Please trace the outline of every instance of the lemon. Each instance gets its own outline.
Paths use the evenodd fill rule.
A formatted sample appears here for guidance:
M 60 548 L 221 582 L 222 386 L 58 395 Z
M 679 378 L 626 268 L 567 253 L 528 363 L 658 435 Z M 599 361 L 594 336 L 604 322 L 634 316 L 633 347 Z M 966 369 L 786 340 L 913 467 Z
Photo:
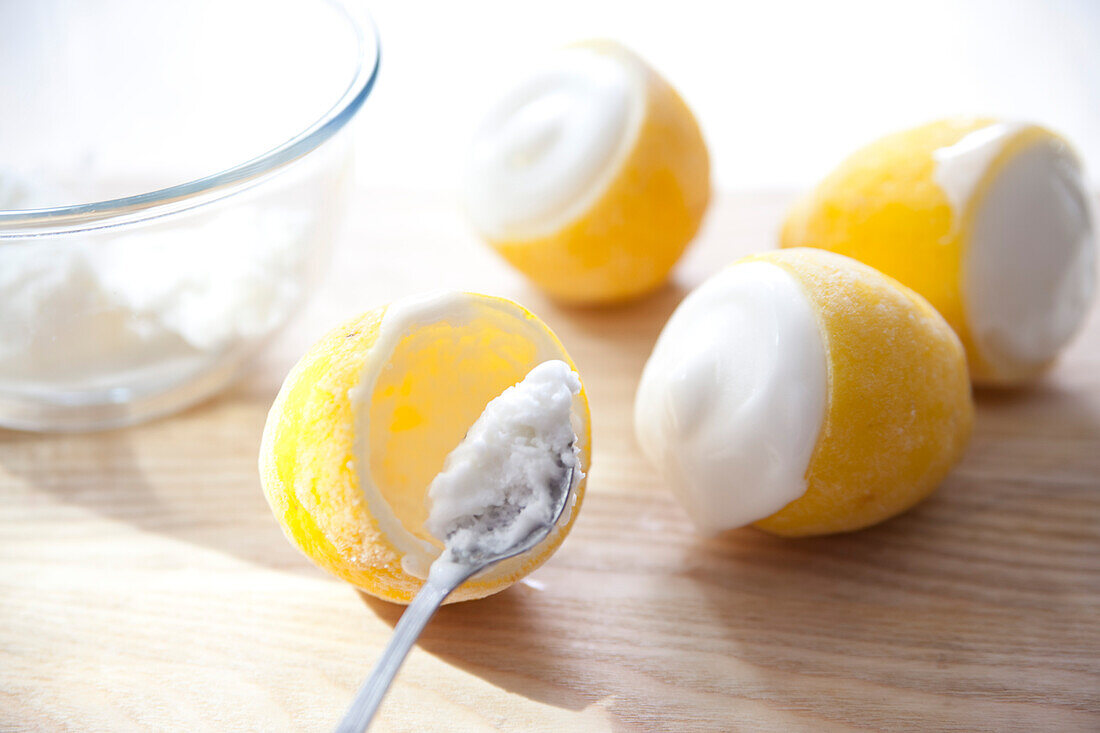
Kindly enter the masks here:
M 1079 160 L 1065 140 L 1040 126 L 985 119 L 944 120 L 885 137 L 854 153 L 791 210 L 781 232 L 782 247 L 815 246 L 854 257 L 897 279 L 926 297 L 945 317 L 964 343 L 975 383 L 1013 385 L 1034 378 L 1048 367 L 1082 324 L 1095 289 L 1095 226 Z
M 643 371 L 635 403 L 635 429 L 641 445 L 702 531 L 712 533 L 750 524 L 776 534 L 798 537 L 860 529 L 899 514 L 929 495 L 963 454 L 973 424 L 973 407 L 963 347 L 946 322 L 926 300 L 894 280 L 850 258 L 814 249 L 794 249 L 750 256 L 721 271 L 687 296 L 667 323 Z
M 368 312 L 331 331 L 311 348 L 289 373 L 269 413 L 261 445 L 260 470 L 264 493 L 287 538 L 318 566 L 379 598 L 406 604 L 422 585 L 430 564 L 443 546 L 424 526 L 428 518 L 427 490 L 448 457 L 491 400 L 546 360 L 560 360 L 576 370 L 562 344 L 540 319 L 512 301 L 469 292 L 408 298 Z M 533 550 L 504 562 L 464 583 L 448 600 L 467 600 L 500 591 L 544 562 L 562 542 L 579 510 L 586 482 L 580 480 L 567 519 Z M 575 399 L 572 413 L 582 472 L 587 469 L 590 452 L 589 409 L 583 387 Z
M 636 54 L 616 43 L 600 40 L 571 46 L 554 53 L 543 66 L 508 91 L 482 122 L 471 146 L 466 179 L 465 207 L 475 228 L 503 257 L 546 293 L 562 301 L 588 304 L 627 300 L 653 290 L 662 284 L 700 225 L 710 194 L 708 151 L 696 120 L 676 91 Z

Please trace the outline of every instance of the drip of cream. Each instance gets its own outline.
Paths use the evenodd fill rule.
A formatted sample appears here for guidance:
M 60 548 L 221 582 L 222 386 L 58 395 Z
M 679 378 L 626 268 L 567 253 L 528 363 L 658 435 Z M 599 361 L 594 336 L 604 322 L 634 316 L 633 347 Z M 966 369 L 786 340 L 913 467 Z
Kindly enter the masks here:
M 635 430 L 644 453 L 660 470 L 697 526 L 710 534 L 737 527 L 768 517 L 805 493 L 807 471 L 827 408 L 827 362 L 825 341 L 811 303 L 794 277 L 783 268 L 767 262 L 749 262 L 733 265 L 704 282 L 680 304 L 665 327 L 643 372 L 635 403 Z
M 974 193 L 989 167 L 1001 152 L 1009 139 L 1027 126 L 1018 123 L 998 122 L 969 133 L 953 145 L 933 151 L 934 168 L 933 178 L 946 195 L 957 217 L 961 217 L 966 210 Z
M 968 240 L 965 247 L 961 286 L 968 325 L 977 348 L 1005 382 L 1030 374 L 1050 360 L 1068 343 L 1084 321 L 1095 290 L 1095 225 L 1080 163 L 1063 140 L 1042 134 L 1020 146 L 1013 146 L 1008 159 L 993 166 L 1017 136 L 1033 128 L 1023 124 L 994 124 L 969 134 L 954 145 L 935 152 L 935 179 L 947 195 L 959 221 L 969 213 Z
M 473 139 L 466 168 L 466 207 L 476 227 L 495 239 L 526 239 L 550 234 L 583 213 L 599 197 L 634 144 L 641 126 L 646 96 L 643 70 L 632 65 L 629 58 L 606 55 L 589 48 L 573 47 L 560 50 L 501 97 L 482 122 Z

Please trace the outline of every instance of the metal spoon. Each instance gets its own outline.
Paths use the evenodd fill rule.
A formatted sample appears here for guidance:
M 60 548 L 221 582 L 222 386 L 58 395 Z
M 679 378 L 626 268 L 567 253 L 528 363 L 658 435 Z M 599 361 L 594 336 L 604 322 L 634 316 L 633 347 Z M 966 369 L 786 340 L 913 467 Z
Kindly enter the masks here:
M 485 547 L 475 545 L 468 553 L 457 555 L 448 549 L 432 563 L 425 583 L 401 616 L 390 641 L 370 675 L 362 685 L 334 733 L 362 733 L 370 723 L 388 689 L 411 648 L 432 616 L 447 596 L 473 575 L 502 561 L 528 551 L 541 542 L 558 522 L 568 503 L 576 470 L 574 465 L 566 471 L 554 497 L 556 502 L 553 517 L 550 521 L 533 529 L 526 537 L 504 551 L 493 553 Z

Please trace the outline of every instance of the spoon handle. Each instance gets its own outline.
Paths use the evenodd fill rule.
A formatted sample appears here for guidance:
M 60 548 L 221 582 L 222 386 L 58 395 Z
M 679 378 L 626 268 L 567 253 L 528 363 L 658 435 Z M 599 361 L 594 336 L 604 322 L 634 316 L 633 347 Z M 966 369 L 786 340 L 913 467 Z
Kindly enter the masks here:
M 428 579 L 406 609 L 395 627 L 392 638 L 369 676 L 361 686 L 343 718 L 335 729 L 335 733 L 361 733 L 366 730 L 404 660 L 431 617 L 450 593 L 466 579 L 469 575 L 445 577 L 430 572 Z

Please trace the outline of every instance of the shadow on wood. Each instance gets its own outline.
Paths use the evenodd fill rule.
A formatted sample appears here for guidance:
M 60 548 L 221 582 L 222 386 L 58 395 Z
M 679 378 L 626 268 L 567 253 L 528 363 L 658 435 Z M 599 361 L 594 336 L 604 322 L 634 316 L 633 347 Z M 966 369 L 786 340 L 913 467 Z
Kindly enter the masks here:
M 130 428 L 80 434 L 41 434 L 0 431 L 0 470 L 8 481 L 19 481 L 58 500 L 140 528 L 232 555 L 251 563 L 294 572 L 316 572 L 284 539 L 263 498 L 256 466 L 260 437 L 270 397 L 243 396 L 236 387 L 221 395 L 173 416 Z
M 561 680 L 582 680 L 591 675 L 590 657 L 582 644 L 572 644 L 564 619 L 550 618 L 553 610 L 541 602 L 540 593 L 521 582 L 504 591 L 481 600 L 445 605 L 428 624 L 418 643 L 422 649 L 501 688 L 536 701 L 572 710 L 581 710 L 601 698 L 596 689 L 586 692 L 560 683 Z M 380 618 L 393 627 L 406 607 L 383 601 L 361 592 L 362 601 Z

